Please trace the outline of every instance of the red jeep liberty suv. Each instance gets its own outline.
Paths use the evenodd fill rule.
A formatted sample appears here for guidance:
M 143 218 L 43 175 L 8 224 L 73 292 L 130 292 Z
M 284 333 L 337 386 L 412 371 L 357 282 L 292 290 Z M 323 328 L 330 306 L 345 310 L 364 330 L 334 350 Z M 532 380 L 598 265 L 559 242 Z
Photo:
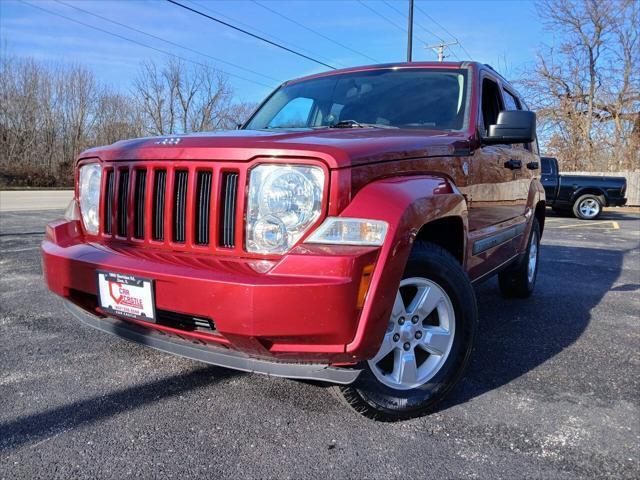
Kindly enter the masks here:
M 490 67 L 473 62 L 421 63 L 415 62 L 343 69 L 286 82 L 268 97 L 240 130 L 128 140 L 83 152 L 77 160 L 75 197 L 62 220 L 48 224 L 42 247 L 44 273 L 49 289 L 64 298 L 68 310 L 83 322 L 98 329 L 170 353 L 242 371 L 327 382 L 358 412 L 380 420 L 397 420 L 428 413 L 462 377 L 472 349 L 478 319 L 473 284 L 496 273 L 504 296 L 527 297 L 533 292 L 537 273 L 539 245 L 544 225 L 545 197 L 539 178 L 539 155 L 535 131 L 535 117 L 509 83 Z

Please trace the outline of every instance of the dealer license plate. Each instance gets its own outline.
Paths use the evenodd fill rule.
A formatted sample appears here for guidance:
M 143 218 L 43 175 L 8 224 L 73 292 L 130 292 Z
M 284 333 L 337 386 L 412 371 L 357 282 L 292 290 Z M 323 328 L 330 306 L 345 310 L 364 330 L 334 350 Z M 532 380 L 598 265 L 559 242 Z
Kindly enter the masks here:
M 104 271 L 97 271 L 99 305 L 105 312 L 117 315 L 145 321 L 155 321 L 154 289 L 152 280 L 131 275 Z

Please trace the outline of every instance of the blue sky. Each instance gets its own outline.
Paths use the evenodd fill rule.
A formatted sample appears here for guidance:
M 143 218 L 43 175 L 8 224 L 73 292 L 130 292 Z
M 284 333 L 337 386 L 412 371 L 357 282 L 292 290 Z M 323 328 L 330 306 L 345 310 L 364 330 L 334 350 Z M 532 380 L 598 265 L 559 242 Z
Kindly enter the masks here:
M 60 0 L 68 5 L 51 0 L 0 0 L 0 40 L 11 54 L 51 62 L 81 63 L 92 69 L 103 82 L 117 89 L 128 90 L 142 60 L 153 59 L 162 62 L 166 55 L 37 9 L 27 3 L 197 62 L 210 63 L 234 76 L 230 77 L 238 98 L 247 101 L 259 101 L 280 81 L 322 71 L 327 68 L 283 51 L 161 0 Z M 407 0 L 258 0 L 179 0 L 184 4 L 284 44 L 331 65 L 348 66 L 375 63 L 366 56 L 382 62 L 403 61 L 406 55 L 406 16 Z M 536 48 L 549 34 L 543 30 L 531 1 L 440 1 L 416 0 L 414 51 L 414 60 L 436 60 L 436 53 L 423 47 L 424 42 L 437 43 L 440 37 L 450 42 L 453 34 L 467 51 L 455 46 L 452 52 L 461 59 L 471 58 L 491 65 L 512 78 L 533 62 Z M 166 43 L 82 12 L 67 5 L 73 6 L 205 54 L 209 57 Z M 283 19 L 259 4 L 293 19 L 301 25 Z M 315 30 L 349 48 L 345 48 L 304 28 Z M 445 29 L 426 16 L 419 9 L 427 13 Z

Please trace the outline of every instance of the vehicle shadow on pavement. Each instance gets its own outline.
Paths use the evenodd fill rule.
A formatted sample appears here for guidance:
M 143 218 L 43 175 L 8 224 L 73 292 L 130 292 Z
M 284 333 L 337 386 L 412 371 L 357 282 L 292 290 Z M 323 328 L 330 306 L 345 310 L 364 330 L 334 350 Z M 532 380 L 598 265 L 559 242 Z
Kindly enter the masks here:
M 479 312 L 479 325 L 476 338 L 476 346 L 465 378 L 441 405 L 440 410 L 464 403 L 473 398 L 504 385 L 537 368 L 575 342 L 587 328 L 591 318 L 591 311 L 612 287 L 620 275 L 625 251 L 560 246 L 543 244 L 541 250 L 540 269 L 535 291 L 532 297 L 524 300 L 503 298 L 500 294 L 496 278 L 476 287 Z
M 62 432 L 100 421 L 109 417 L 172 397 L 205 387 L 242 373 L 217 367 L 209 366 L 155 381 L 137 385 L 107 394 L 75 402 L 39 413 L 23 417 L 0 425 L 0 453 L 16 449 L 24 445 L 38 442 Z

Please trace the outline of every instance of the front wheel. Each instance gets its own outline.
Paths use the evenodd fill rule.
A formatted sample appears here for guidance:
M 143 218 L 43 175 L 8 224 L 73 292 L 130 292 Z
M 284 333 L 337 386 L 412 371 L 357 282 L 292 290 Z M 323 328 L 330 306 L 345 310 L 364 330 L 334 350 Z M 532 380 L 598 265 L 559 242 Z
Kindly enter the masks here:
M 578 218 L 586 220 L 592 220 L 597 218 L 602 213 L 602 204 L 600 200 L 596 195 L 587 194 L 579 197 L 574 204 L 573 209 L 574 215 Z
M 425 242 L 419 242 L 414 246 L 401 282 L 383 340 L 376 355 L 363 365 L 363 372 L 353 385 L 336 387 L 344 400 L 358 412 L 368 417 L 385 421 L 401 420 L 425 414 L 444 398 L 462 376 L 472 349 L 477 320 L 476 300 L 469 279 L 456 259 L 442 247 Z

